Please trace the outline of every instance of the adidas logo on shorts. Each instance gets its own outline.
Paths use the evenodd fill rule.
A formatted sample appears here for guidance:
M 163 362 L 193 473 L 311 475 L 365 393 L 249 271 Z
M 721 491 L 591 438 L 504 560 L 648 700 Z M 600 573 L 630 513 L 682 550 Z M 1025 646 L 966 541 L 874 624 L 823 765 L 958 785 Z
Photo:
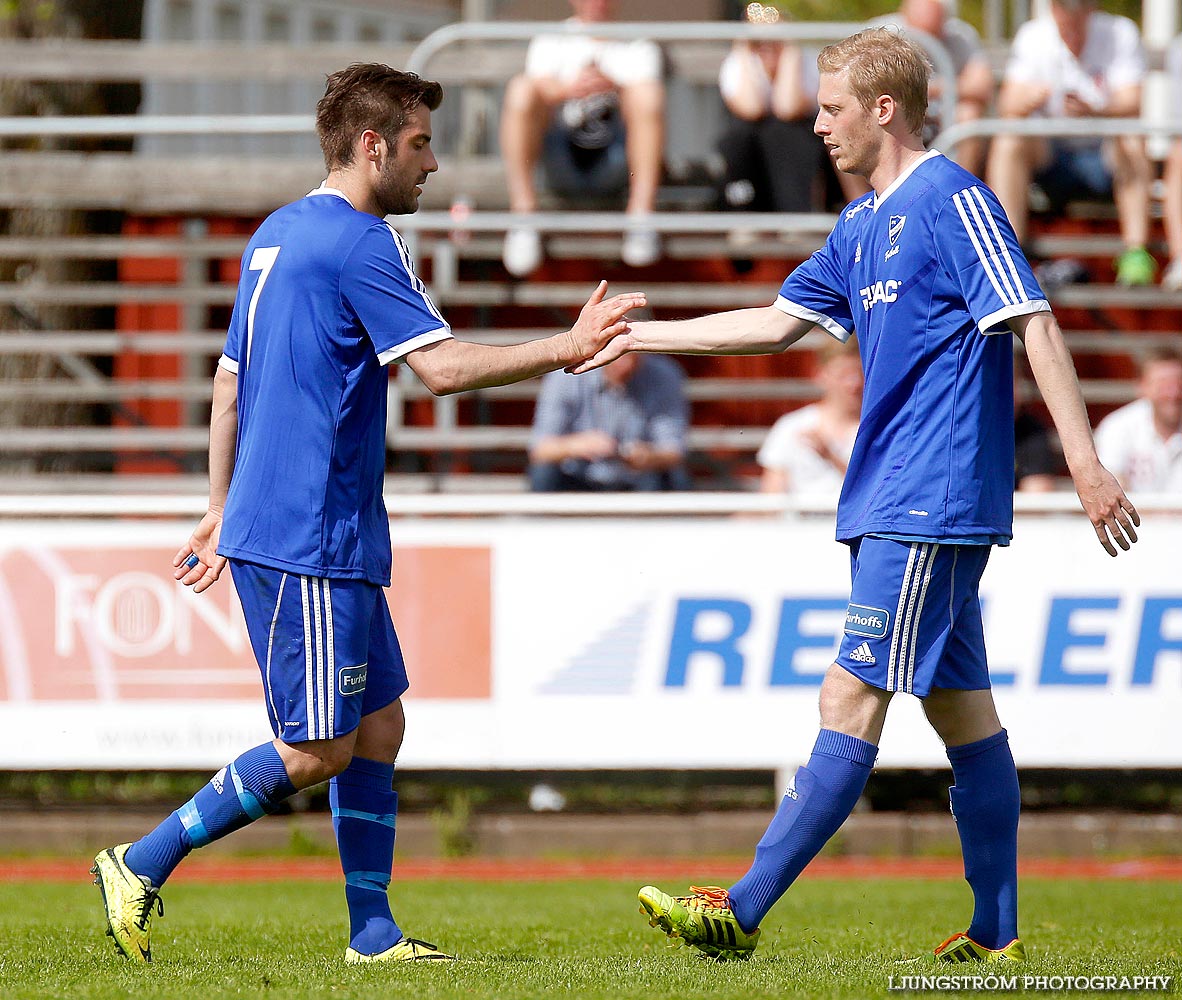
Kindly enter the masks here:
M 870 664 L 876 663 L 876 659 L 871 650 L 867 642 L 863 642 L 857 647 L 849 653 L 849 659 Z

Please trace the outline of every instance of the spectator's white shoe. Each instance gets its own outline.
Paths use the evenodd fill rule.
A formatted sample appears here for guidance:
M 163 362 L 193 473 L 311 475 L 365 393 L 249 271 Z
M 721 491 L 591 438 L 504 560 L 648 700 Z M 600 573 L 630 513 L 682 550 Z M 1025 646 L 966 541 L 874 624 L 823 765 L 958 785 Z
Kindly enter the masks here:
M 624 263 L 632 267 L 644 267 L 654 263 L 661 257 L 661 241 L 656 231 L 649 229 L 635 229 L 625 233 L 621 249 L 621 258 Z
M 1167 289 L 1173 291 L 1182 291 L 1182 256 L 1172 260 L 1163 275 L 1161 282 L 1162 286 Z
M 503 262 L 506 269 L 513 276 L 522 277 L 534 271 L 542 262 L 542 245 L 540 235 L 535 229 L 527 227 L 515 227 L 507 231 L 503 251 Z

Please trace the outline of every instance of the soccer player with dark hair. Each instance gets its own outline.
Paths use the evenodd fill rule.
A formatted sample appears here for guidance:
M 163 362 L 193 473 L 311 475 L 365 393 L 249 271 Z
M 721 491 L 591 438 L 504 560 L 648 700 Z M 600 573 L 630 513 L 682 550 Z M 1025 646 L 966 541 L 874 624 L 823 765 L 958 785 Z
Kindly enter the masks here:
M 638 323 L 579 371 L 603 364 L 627 351 L 705 354 L 756 354 L 783 351 L 816 325 L 840 341 L 857 331 L 865 378 L 862 417 L 839 501 L 836 537 L 851 547 L 852 585 L 844 635 L 820 691 L 820 732 L 808 763 L 798 769 L 744 876 L 728 890 L 710 886 L 676 898 L 648 885 L 639 899 L 652 924 L 715 957 L 749 957 L 757 944 L 761 919 L 850 814 L 874 764 L 889 702 L 897 691 L 921 697 L 927 718 L 946 745 L 955 783 L 950 794 L 975 905 L 971 925 L 935 949 L 943 961 L 1021 961 L 1026 953 L 1018 936 L 1016 863 L 1019 790 L 1014 761 L 991 694 L 977 587 L 992 547 L 1011 540 L 1014 459 L 1011 331 L 1024 341 L 1030 364 L 1057 427 L 1077 493 L 1103 547 L 1112 555 L 1136 540 L 1137 512 L 1096 453 L 1073 365 L 1056 322 L 995 196 L 974 176 L 921 142 L 930 68 L 921 49 L 889 29 L 870 29 L 828 47 L 820 54 L 819 112 L 815 126 L 839 169 L 865 178 L 873 190 L 847 207 L 826 243 L 785 280 L 775 304 L 675 322 Z
M 149 961 L 151 921 L 161 885 L 187 854 L 269 813 L 294 792 L 327 780 L 350 920 L 347 963 L 450 958 L 434 946 L 403 934 L 387 902 L 398 810 L 392 770 L 405 731 L 401 697 L 409 684 L 383 589 L 391 580 L 391 542 L 383 492 L 388 364 L 405 362 L 435 395 L 505 384 L 559 369 L 589 356 L 626 329 L 625 314 L 646 301 L 638 292 L 605 299 L 606 283 L 600 283 L 571 330 L 533 342 L 499 348 L 456 340 L 415 273 L 405 242 L 384 216 L 415 212 L 423 183 L 439 167 L 431 149 L 431 113 L 443 100 L 440 85 L 381 65 L 355 65 L 329 76 L 316 121 L 329 177 L 321 187 L 268 217 L 249 241 L 223 355 L 215 376 L 210 435 L 210 495 L 208 511 L 174 558 L 175 577 L 198 593 L 213 585 L 229 562 L 263 680 L 267 711 L 276 739 L 242 753 L 145 838 L 99 852 L 93 870 L 103 895 L 109 931 L 124 956 Z

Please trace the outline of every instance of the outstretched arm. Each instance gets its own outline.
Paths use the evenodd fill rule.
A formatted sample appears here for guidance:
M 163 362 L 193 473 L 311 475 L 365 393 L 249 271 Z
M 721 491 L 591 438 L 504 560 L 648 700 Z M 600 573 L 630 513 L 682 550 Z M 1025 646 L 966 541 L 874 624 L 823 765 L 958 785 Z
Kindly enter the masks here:
M 1056 320 L 1049 312 L 1043 312 L 1013 318 L 1009 324 L 1025 345 L 1031 369 L 1057 429 L 1067 464 L 1082 505 L 1092 523 L 1101 544 L 1110 555 L 1117 556 L 1117 545 L 1126 551 L 1137 540 L 1136 527 L 1140 525 L 1139 515 L 1113 475 L 1100 463 L 1073 363 Z
M 592 357 L 567 369 L 578 374 L 603 366 L 630 351 L 683 354 L 748 355 L 780 353 L 804 336 L 814 326 L 811 322 L 789 315 L 774 306 L 727 311 L 687 320 L 638 322 L 631 324 L 629 331 L 618 336 Z
M 432 393 L 440 395 L 513 383 L 577 363 L 596 354 L 614 337 L 627 331 L 626 312 L 646 305 L 644 293 L 632 292 L 605 299 L 607 283 L 601 282 L 583 307 L 574 326 L 569 330 L 544 339 L 508 346 L 495 346 L 448 339 L 416 350 L 407 355 L 406 362 Z

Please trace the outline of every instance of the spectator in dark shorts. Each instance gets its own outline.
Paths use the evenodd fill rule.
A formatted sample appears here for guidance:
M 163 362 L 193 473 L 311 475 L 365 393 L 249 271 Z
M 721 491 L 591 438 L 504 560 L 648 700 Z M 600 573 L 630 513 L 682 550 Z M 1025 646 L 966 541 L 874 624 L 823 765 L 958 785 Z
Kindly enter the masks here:
M 898 12 L 874 19 L 871 23 L 875 25 L 892 25 L 924 33 L 940 43 L 949 57 L 956 75 L 956 123 L 978 120 L 986 115 L 993 101 L 994 85 L 992 69 L 978 34 L 970 24 L 950 15 L 946 0 L 902 0 Z M 983 177 L 987 144 L 984 136 L 964 140 L 956 146 L 956 160 L 972 173 Z M 925 127 L 925 139 L 929 144 L 948 124 L 939 119 L 940 100 L 943 90 L 942 81 L 934 75 L 929 92 L 928 118 Z
M 824 208 L 828 161 L 823 142 L 813 133 L 818 82 L 814 53 L 780 40 L 737 40 L 720 67 L 719 89 L 728 114 L 728 124 L 718 144 L 724 163 L 720 202 L 724 209 L 753 212 L 810 212 Z M 749 23 L 773 24 L 781 20 L 778 8 L 751 2 L 743 11 Z
M 1022 357 L 1014 357 L 1014 376 L 1015 490 L 1023 492 L 1049 492 L 1057 489 L 1057 480 L 1063 473 L 1064 465 L 1056 437 L 1051 429 L 1030 407 L 1032 393 L 1032 382 Z
M 1182 136 L 1174 136 L 1168 155 L 1164 177 L 1165 190 L 1163 202 L 1163 213 L 1171 261 L 1162 278 L 1162 285 L 1169 290 L 1182 291 Z M 1170 88 L 1169 110 L 1173 122 L 1182 124 L 1182 34 L 1171 43 L 1166 56 L 1166 67 Z
M 1129 19 L 1098 11 L 1094 0 L 1051 0 L 1049 15 L 1026 23 L 1016 33 L 998 100 L 998 114 L 1007 118 L 1056 117 L 1139 118 L 1146 61 L 1137 25 Z M 1153 282 L 1157 265 L 1147 250 L 1151 171 L 1143 137 L 1130 135 L 1108 141 L 1086 136 L 1046 138 L 1004 134 L 994 137 L 988 163 L 988 183 L 998 195 L 1020 240 L 1028 236 L 1028 197 L 1032 179 L 1045 192 L 1054 210 L 1061 210 L 1070 199 L 1115 199 L 1125 248 L 1115 262 L 1117 281 L 1126 285 L 1145 285 Z M 1064 280 L 1050 269 L 1038 275 L 1048 285 Z
M 663 161 L 665 97 L 660 49 L 648 40 L 608 40 L 585 34 L 543 34 L 533 38 L 527 53 L 525 71 L 508 82 L 503 110 L 500 137 L 512 212 L 534 212 L 538 206 L 535 171 L 540 159 L 551 191 L 564 196 L 611 196 L 627 190 L 627 212 L 638 219 L 625 233 L 620 258 L 630 266 L 648 266 L 660 257 L 658 234 L 642 220 L 654 209 Z M 542 241 L 536 229 L 523 224 L 508 231 L 504 249 L 504 264 L 510 273 L 520 277 L 533 271 L 542 261 Z M 611 0 L 571 0 L 574 16 L 569 23 L 590 25 L 611 20 Z
M 530 441 L 530 488 L 537 492 L 572 491 L 660 491 L 692 488 L 685 466 L 686 437 L 689 423 L 689 405 L 684 392 L 684 373 L 674 360 L 655 356 L 626 355 L 610 365 L 580 377 L 558 371 L 543 379 Z

